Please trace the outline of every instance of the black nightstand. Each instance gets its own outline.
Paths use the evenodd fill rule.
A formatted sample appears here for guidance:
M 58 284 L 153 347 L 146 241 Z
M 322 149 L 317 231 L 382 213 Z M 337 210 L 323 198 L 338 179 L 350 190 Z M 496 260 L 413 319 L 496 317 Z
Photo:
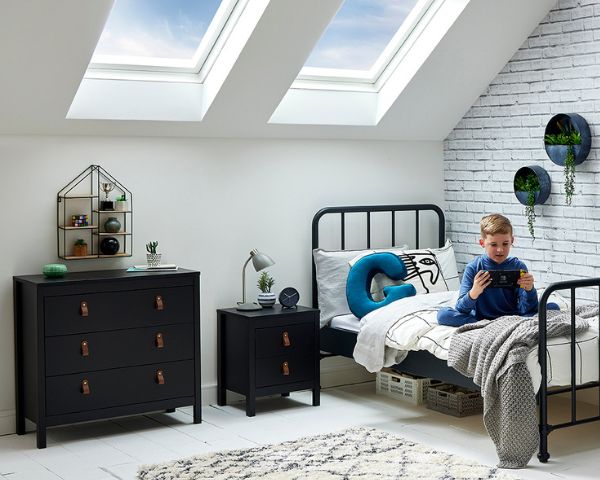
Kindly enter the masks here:
M 218 310 L 218 380 L 217 401 L 218 405 L 226 405 L 226 389 L 246 396 L 246 416 L 255 416 L 255 397 L 281 393 L 285 397 L 292 391 L 312 389 L 312 405 L 318 406 L 320 401 L 319 336 L 319 310 L 300 306 L 293 309 L 282 309 L 281 305 L 256 311 L 239 311 L 234 308 Z

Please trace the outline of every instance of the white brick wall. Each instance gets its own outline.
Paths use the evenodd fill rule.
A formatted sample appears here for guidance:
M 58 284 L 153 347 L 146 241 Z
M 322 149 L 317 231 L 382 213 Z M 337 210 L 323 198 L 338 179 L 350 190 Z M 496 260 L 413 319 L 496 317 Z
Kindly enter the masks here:
M 488 213 L 499 212 L 508 216 L 514 225 L 516 240 L 512 253 L 526 262 L 536 277 L 538 287 L 557 281 L 600 276 L 600 168 L 595 132 L 600 130 L 600 0 L 559 0 L 556 6 L 539 25 L 456 126 L 444 143 L 445 192 L 449 236 L 454 242 L 460 271 L 475 255 L 482 253 L 478 243 L 480 217 Z M 576 192 L 571 206 L 565 206 L 562 167 L 553 164 L 545 154 L 543 138 L 545 126 L 552 116 L 558 113 L 579 113 L 589 122 L 592 134 L 592 148 L 588 159 L 576 169 Z M 523 207 L 513 195 L 513 176 L 521 166 L 539 164 L 549 172 L 552 182 L 551 196 L 544 206 L 536 206 L 535 243 L 529 237 Z M 596 292 L 586 292 L 583 297 L 591 298 Z

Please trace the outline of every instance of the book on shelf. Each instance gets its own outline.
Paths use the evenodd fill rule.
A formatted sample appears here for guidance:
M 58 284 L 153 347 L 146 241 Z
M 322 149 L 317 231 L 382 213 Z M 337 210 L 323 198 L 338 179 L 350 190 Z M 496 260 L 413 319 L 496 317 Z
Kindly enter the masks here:
M 174 271 L 178 270 L 178 266 L 174 264 L 162 264 L 157 266 L 139 265 L 135 265 L 127 269 L 127 272 L 134 272 L 155 271 Z

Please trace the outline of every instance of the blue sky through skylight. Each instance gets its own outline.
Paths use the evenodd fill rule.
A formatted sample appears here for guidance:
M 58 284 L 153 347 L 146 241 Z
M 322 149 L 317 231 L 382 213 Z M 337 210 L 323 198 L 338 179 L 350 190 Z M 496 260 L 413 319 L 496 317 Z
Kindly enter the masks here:
M 390 41 L 418 0 L 346 0 L 327 28 L 305 64 L 306 67 L 312 67 L 363 70 L 369 70 Z
M 95 51 L 95 55 L 108 55 L 191 59 L 199 45 L 222 0 L 116 0 Z

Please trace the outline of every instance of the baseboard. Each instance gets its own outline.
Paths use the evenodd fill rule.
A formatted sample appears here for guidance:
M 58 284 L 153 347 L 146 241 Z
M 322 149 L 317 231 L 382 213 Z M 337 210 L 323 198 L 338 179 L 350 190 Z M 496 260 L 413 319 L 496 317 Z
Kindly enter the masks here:
M 12 410 L 0 410 L 0 435 L 5 435 L 15 433 L 16 429 L 16 413 L 14 409 Z

